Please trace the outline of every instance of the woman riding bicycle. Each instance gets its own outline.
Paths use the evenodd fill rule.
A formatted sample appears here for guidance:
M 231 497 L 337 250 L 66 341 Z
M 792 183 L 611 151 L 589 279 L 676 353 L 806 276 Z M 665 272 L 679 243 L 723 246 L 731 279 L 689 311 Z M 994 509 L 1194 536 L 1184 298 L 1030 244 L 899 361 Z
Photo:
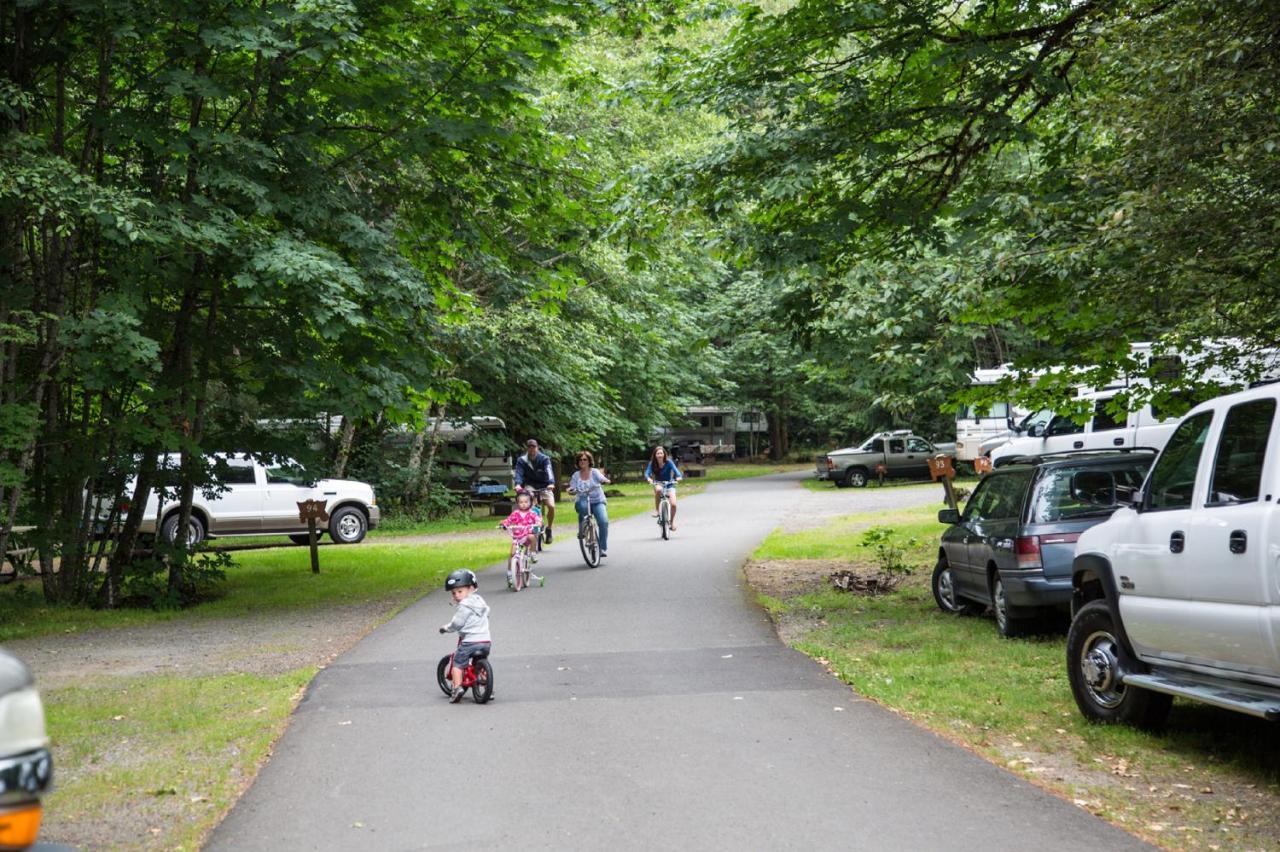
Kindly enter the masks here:
M 651 458 L 644 472 L 645 479 L 654 486 L 655 513 L 653 517 L 657 517 L 661 499 L 665 489 L 670 505 L 670 520 L 669 529 L 674 532 L 676 528 L 675 522 L 677 507 L 675 483 L 684 477 L 663 446 L 659 445 L 654 448 Z
M 599 527 L 599 539 L 600 557 L 606 557 L 609 525 L 607 510 L 607 498 L 601 486 L 610 482 L 603 470 L 595 468 L 592 454 L 585 450 L 578 453 L 575 460 L 577 468 L 570 478 L 569 490 L 578 496 L 575 504 L 579 518 L 579 538 L 583 538 L 584 525 L 589 511 L 594 516 Z

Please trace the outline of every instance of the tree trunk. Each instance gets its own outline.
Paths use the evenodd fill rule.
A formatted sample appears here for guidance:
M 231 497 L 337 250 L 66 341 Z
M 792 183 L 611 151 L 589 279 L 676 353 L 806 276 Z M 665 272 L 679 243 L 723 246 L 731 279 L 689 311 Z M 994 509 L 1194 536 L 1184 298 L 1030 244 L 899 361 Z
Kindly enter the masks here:
M 333 476 L 337 479 L 344 478 L 355 434 L 355 421 L 344 415 L 342 419 L 340 434 L 339 445 L 335 459 Z
M 776 461 L 782 458 L 782 445 L 783 441 L 781 423 L 781 416 L 775 408 L 766 413 L 768 424 L 770 439 L 769 458 Z
M 202 354 L 199 377 L 193 376 L 195 399 L 190 431 L 187 436 L 188 446 L 200 447 L 202 441 L 209 380 L 211 342 L 214 338 L 218 301 L 218 290 L 216 285 L 211 288 L 210 301 L 202 340 L 205 347 Z M 203 454 L 194 454 L 188 449 L 183 450 L 182 463 L 183 472 L 177 533 L 183 543 L 191 519 L 194 488 L 196 475 L 204 473 Z M 185 577 L 185 568 L 189 560 L 191 548 L 184 546 L 180 557 L 170 562 L 167 588 L 172 597 L 181 593 Z M 201 256 L 195 258 L 195 273 L 192 277 L 198 280 L 204 267 Z M 190 353 L 188 349 L 188 374 L 190 374 Z
M 430 436 L 427 461 L 424 473 L 419 481 L 417 494 L 421 496 L 427 493 L 433 478 L 435 462 L 438 453 L 439 443 L 439 431 L 444 419 L 447 407 L 445 403 L 441 402 L 437 404 L 435 416 Z

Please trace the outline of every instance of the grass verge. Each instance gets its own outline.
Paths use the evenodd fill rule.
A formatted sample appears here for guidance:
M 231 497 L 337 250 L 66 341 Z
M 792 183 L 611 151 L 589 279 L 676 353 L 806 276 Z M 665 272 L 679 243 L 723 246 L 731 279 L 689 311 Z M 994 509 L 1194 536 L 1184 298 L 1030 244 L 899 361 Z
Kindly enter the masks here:
M 931 482 L 927 479 L 890 478 L 882 486 L 874 481 L 863 487 L 873 490 L 879 488 L 889 488 L 918 485 Z M 817 479 L 816 477 L 810 477 L 802 480 L 802 486 L 808 490 L 820 492 L 833 491 L 838 488 L 833 481 Z M 979 480 L 977 476 L 958 476 L 953 479 L 954 486 L 970 491 Z M 936 486 L 941 494 L 942 488 L 940 484 Z
M 1097 726 L 1086 723 L 1075 707 L 1066 677 L 1063 632 L 1014 641 L 1000 639 L 990 618 L 959 618 L 939 612 L 927 585 L 940 527 L 932 517 L 936 507 L 840 518 L 823 530 L 771 535 L 757 551 L 755 572 L 779 563 L 803 574 L 806 564 L 819 576 L 833 558 L 870 568 L 873 556 L 860 542 L 861 530 L 896 516 L 899 536 L 922 539 L 907 555 L 919 568 L 898 592 L 881 597 L 862 597 L 833 590 L 815 578 L 807 585 L 762 589 L 761 602 L 791 644 L 820 661 L 862 695 L 894 709 L 954 741 L 1154 843 L 1171 849 L 1280 848 L 1280 735 L 1272 725 L 1199 704 L 1177 701 L 1166 732 L 1158 735 L 1123 726 Z
M 491 538 L 461 539 L 426 545 L 398 545 L 392 542 L 322 549 L 320 574 L 310 573 L 308 548 L 295 547 L 236 553 L 234 567 L 229 570 L 219 598 L 187 610 L 100 610 L 46 605 L 33 579 L 21 582 L 0 596 L 0 642 L 55 633 L 72 633 L 95 628 L 127 627 L 177 620 L 248 615 L 277 610 L 387 599 L 392 605 L 408 603 L 435 587 L 446 573 L 456 567 L 477 567 L 502 560 L 507 551 L 507 543 L 497 535 Z
M 284 730 L 289 712 L 316 670 L 309 667 L 272 678 L 241 674 L 203 677 L 155 676 L 100 680 L 44 694 L 50 731 L 56 744 L 57 786 L 46 802 L 46 838 L 56 831 L 57 841 L 81 848 L 140 848 L 195 849 L 256 774 L 274 742 Z

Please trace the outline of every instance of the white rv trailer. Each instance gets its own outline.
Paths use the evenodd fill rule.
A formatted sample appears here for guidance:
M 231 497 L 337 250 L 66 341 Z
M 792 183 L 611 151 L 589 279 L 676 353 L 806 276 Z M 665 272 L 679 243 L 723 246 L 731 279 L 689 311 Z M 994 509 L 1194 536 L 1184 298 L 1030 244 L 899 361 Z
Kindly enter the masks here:
M 956 412 L 955 458 L 959 461 L 971 462 L 981 454 L 983 445 L 998 437 L 1010 438 L 1016 435 L 1015 426 L 1030 412 L 1007 401 L 1002 401 L 981 408 L 966 404 Z M 971 386 L 992 385 L 1001 379 L 1015 374 L 1008 364 L 995 368 L 975 370 L 971 378 Z
M 1102 389 L 1081 384 L 1077 388 L 1079 399 L 1088 400 L 1092 410 L 1085 424 L 1079 424 L 1069 417 L 1044 409 L 1033 415 L 1005 442 L 988 441 L 984 448 L 996 465 L 1018 458 L 1073 450 L 1107 450 L 1140 448 L 1161 449 L 1179 420 L 1177 416 L 1153 407 L 1149 402 L 1116 415 L 1108 411 L 1111 401 L 1121 390 L 1146 385 L 1148 378 L 1123 376 Z M 1271 381 L 1280 378 L 1280 352 L 1268 350 L 1242 357 L 1234 366 L 1211 365 L 1198 369 L 1197 382 L 1220 385 L 1225 392 L 1242 389 L 1251 383 Z M 1197 366 L 1214 356 L 1199 353 L 1188 356 L 1162 349 L 1149 342 L 1131 343 L 1131 352 L 1141 357 L 1148 367 L 1156 358 L 1167 362 L 1169 370 L 1197 370 Z M 1238 345 L 1237 341 L 1207 341 L 1205 349 L 1211 351 Z

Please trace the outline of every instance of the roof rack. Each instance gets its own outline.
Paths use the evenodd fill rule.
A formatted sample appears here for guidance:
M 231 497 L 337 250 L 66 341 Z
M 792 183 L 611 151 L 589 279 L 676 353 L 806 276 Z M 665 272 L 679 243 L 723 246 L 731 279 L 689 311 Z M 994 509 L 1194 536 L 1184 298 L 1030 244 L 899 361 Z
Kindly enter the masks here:
M 1101 456 L 1121 454 L 1142 453 L 1158 454 L 1159 450 L 1153 447 L 1139 446 L 1139 447 L 1088 448 L 1013 456 L 1003 466 L 1011 464 L 1038 464 L 1050 461 L 1068 459 L 1078 456 Z

